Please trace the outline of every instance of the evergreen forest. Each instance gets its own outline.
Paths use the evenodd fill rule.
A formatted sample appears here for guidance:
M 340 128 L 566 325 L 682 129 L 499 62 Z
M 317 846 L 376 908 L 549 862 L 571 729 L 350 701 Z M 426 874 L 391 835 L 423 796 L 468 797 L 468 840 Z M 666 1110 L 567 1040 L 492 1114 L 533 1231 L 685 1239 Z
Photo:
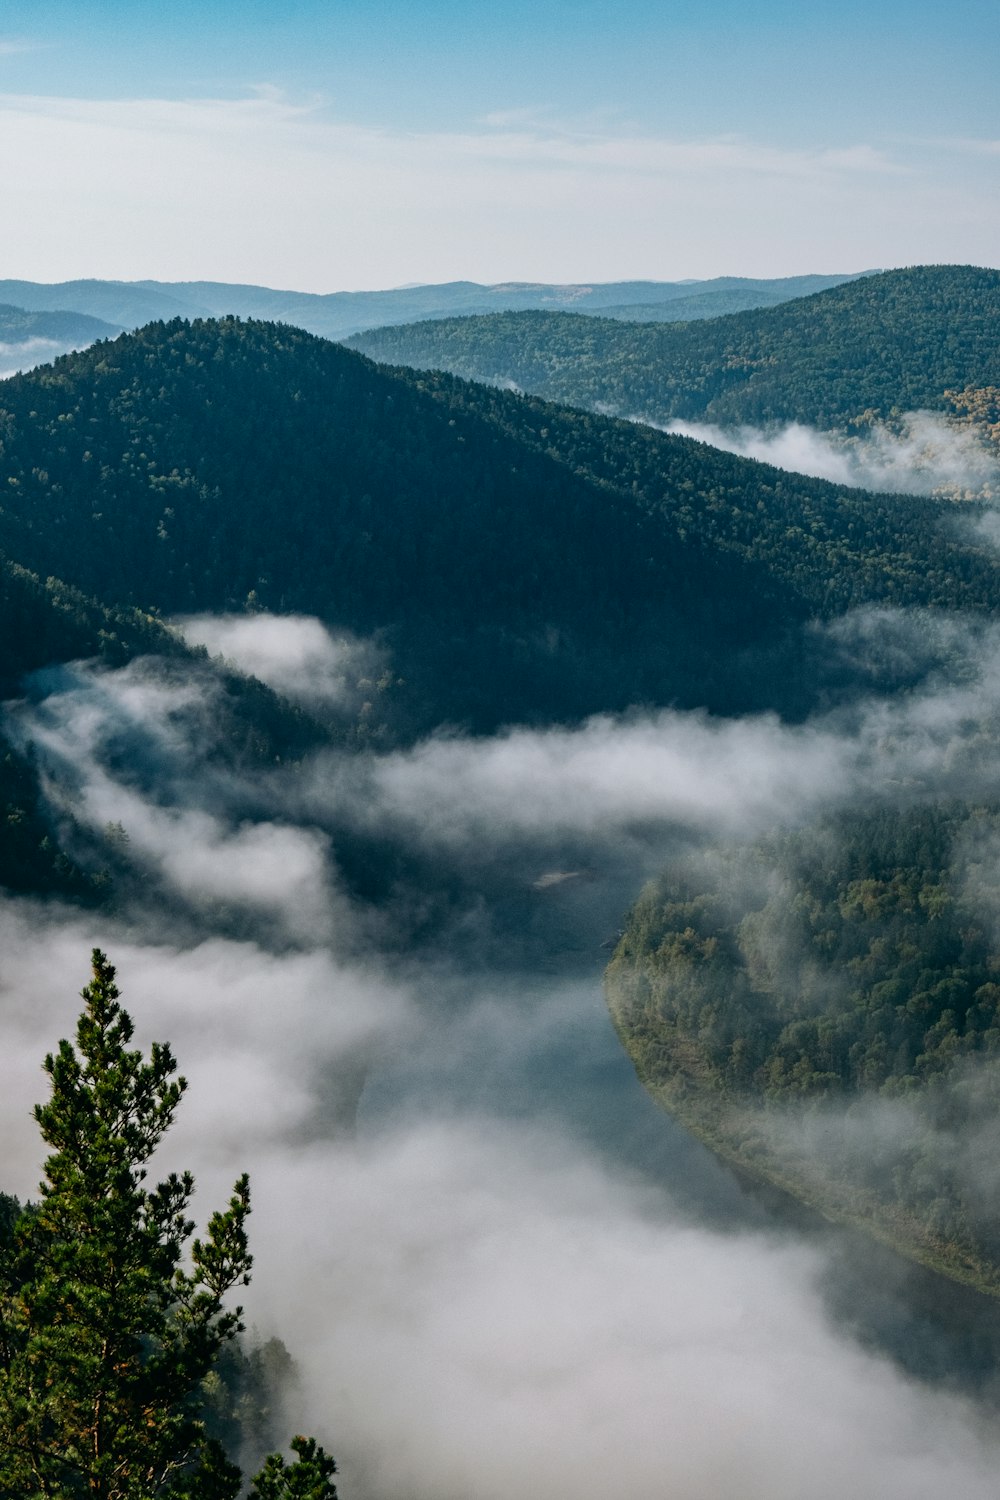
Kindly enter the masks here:
M 356 335 L 350 344 L 382 362 L 443 370 L 474 380 L 515 387 L 556 402 L 656 423 L 680 420 L 730 426 L 797 422 L 824 429 L 859 431 L 912 410 L 953 411 L 956 401 L 1000 385 L 996 333 L 1000 310 L 1000 272 L 968 266 L 922 266 L 868 276 L 776 306 L 686 323 L 656 325 L 574 318 L 563 312 L 536 311 L 427 322 Z

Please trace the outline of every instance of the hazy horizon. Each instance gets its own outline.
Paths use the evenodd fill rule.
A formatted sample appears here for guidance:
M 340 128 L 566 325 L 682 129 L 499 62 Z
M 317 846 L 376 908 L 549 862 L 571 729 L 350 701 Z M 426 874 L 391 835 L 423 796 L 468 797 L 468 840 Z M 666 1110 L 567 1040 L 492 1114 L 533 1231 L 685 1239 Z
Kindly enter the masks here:
M 6 275 L 52 282 L 76 277 L 206 279 L 317 290 L 385 287 L 456 280 L 568 282 L 798 274 L 804 268 L 991 262 L 1000 230 L 995 74 L 986 36 L 996 17 L 983 0 L 958 0 L 945 25 L 930 3 L 798 8 L 773 0 L 749 12 L 729 0 L 664 9 L 648 0 L 627 0 L 611 14 L 596 0 L 493 7 L 433 0 L 416 7 L 395 0 L 196 6 L 16 0 L 5 9 L 0 39 L 0 179 L 8 212 L 3 267 Z

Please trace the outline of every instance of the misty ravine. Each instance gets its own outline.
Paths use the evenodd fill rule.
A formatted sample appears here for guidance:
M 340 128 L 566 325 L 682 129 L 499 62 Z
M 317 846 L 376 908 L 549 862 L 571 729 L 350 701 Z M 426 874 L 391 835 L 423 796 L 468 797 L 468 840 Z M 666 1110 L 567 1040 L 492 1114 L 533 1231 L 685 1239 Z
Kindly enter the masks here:
M 297 764 L 237 769 L 220 757 L 214 686 L 204 675 L 142 659 L 116 671 L 85 664 L 46 680 L 5 712 L 8 734 L 36 745 L 50 801 L 95 830 L 117 824 L 126 893 L 115 912 L 92 917 L 54 903 L 5 900 L 2 922 L 5 1190 L 31 1196 L 40 1167 L 29 1112 L 39 1092 L 38 1058 L 72 1020 L 82 955 L 95 939 L 114 955 L 143 1041 L 169 1036 L 192 1088 L 162 1165 L 194 1164 L 205 1202 L 245 1168 L 254 1182 L 255 1277 L 247 1312 L 261 1335 L 279 1331 L 299 1365 L 304 1423 L 335 1450 L 351 1500 L 506 1495 L 516 1488 L 557 1497 L 696 1495 L 984 1497 L 995 1492 L 993 1352 L 989 1321 L 906 1266 L 743 1184 L 658 1111 L 639 1086 L 607 1018 L 599 978 L 622 916 L 645 876 L 710 839 L 735 839 L 862 796 L 894 798 L 905 784 L 966 791 L 988 778 L 977 731 L 1000 707 L 992 632 L 952 640 L 966 663 L 961 685 L 931 675 L 917 692 L 789 726 L 767 716 L 733 722 L 668 711 L 477 739 L 445 734 L 387 754 L 320 749 Z M 352 667 L 376 648 L 331 636 L 314 621 L 259 617 L 188 622 L 189 632 L 333 720 L 351 698 Z M 884 615 L 852 622 L 854 650 L 887 631 Z M 894 622 L 902 652 L 912 629 L 903 613 Z
M 7 0 L 0 22 L 4 242 L 0 273 L 0 1500 L 1000 1500 L 1000 161 L 994 4 L 800 5 L 312 0 L 167 5 Z

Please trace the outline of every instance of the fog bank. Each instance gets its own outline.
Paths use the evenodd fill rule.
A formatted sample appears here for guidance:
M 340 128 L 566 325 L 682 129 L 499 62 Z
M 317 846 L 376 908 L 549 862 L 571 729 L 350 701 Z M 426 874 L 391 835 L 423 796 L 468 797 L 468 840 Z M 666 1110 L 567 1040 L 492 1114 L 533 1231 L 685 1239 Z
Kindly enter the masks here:
M 957 498 L 1000 498 L 1000 460 L 967 426 L 958 426 L 935 412 L 917 411 L 904 414 L 893 428 L 880 423 L 862 435 L 823 432 L 798 423 L 764 429 L 746 425 L 727 427 L 701 423 L 671 422 L 664 430 L 704 442 L 712 446 L 785 469 L 841 484 L 881 492 L 948 495 Z
M 517 1489 L 561 1500 L 748 1497 L 752 1500 L 928 1500 L 992 1498 L 999 1455 L 992 1412 L 931 1383 L 919 1384 L 832 1323 L 823 1289 L 834 1244 L 781 1227 L 643 1095 L 611 1029 L 598 987 L 606 939 L 646 875 L 682 847 L 741 837 L 842 805 L 996 786 L 997 633 L 955 625 L 933 648 L 947 665 L 909 694 L 866 702 L 790 727 L 767 715 L 735 723 L 673 712 L 598 718 L 577 728 L 436 739 L 385 756 L 324 750 L 296 766 L 231 768 L 212 755 L 213 699 L 207 679 L 136 663 L 117 672 L 81 666 L 6 713 L 6 729 L 37 748 L 51 801 L 94 830 L 120 821 L 135 882 L 114 910 L 89 915 L 37 902 L 0 902 L 0 1127 L 6 1191 L 32 1193 L 42 1161 L 30 1108 L 44 1090 L 40 1059 L 74 1024 L 91 945 L 110 952 L 141 1043 L 169 1038 L 191 1085 L 159 1165 L 195 1169 L 199 1223 L 245 1168 L 253 1181 L 251 1324 L 284 1339 L 301 1365 L 304 1406 L 294 1419 L 338 1455 L 344 1500 L 501 1500 Z M 293 689 L 305 659 L 337 665 L 337 643 L 298 621 L 284 635 L 264 619 L 245 638 L 224 621 L 213 638 L 225 655 L 270 641 L 270 678 Z M 927 649 L 927 621 L 881 612 L 838 626 L 842 648 L 859 656 L 889 633 L 901 654 Z M 374 839 L 385 891 L 376 904 L 351 877 L 351 849 Z

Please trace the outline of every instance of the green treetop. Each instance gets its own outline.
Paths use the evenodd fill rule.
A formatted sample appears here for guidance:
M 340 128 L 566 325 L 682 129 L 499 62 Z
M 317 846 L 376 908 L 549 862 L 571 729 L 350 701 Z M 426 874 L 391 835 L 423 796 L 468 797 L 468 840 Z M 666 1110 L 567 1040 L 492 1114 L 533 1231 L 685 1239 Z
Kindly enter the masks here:
M 248 1283 L 251 1264 L 245 1226 L 249 1205 L 249 1180 L 241 1176 L 225 1210 L 212 1215 L 206 1236 L 193 1241 L 186 1269 L 181 1256 L 195 1226 L 186 1214 L 195 1183 L 189 1173 L 172 1174 L 154 1187 L 146 1186 L 146 1165 L 169 1126 L 186 1087 L 167 1044 L 153 1044 L 148 1061 L 130 1047 L 133 1022 L 119 1004 L 114 969 L 97 949 L 74 1046 L 65 1039 L 43 1065 L 51 1080 L 51 1098 L 34 1113 L 50 1151 L 37 1209 L 21 1216 L 9 1246 L 0 1254 L 0 1500 L 76 1500 L 236 1500 L 243 1477 L 203 1428 L 200 1388 L 222 1346 L 242 1331 L 241 1309 L 222 1305 L 227 1291 Z M 273 1456 L 256 1482 L 265 1500 L 304 1495 L 310 1500 L 335 1500 L 332 1461 L 312 1442 L 296 1438 L 297 1461 L 289 1465 Z

